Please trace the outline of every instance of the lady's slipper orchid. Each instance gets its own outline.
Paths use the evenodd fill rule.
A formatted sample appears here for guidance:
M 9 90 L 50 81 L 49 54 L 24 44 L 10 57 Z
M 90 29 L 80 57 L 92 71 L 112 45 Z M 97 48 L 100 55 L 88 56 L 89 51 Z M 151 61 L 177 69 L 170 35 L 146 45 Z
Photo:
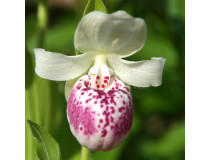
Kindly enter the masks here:
M 127 61 L 122 59 L 135 53 L 142 48 L 146 39 L 146 27 L 144 21 L 140 18 L 134 18 L 123 11 L 119 11 L 111 14 L 107 14 L 98 11 L 94 11 L 84 16 L 81 21 L 75 33 L 74 42 L 75 48 L 84 54 L 73 56 L 67 56 L 62 54 L 49 52 L 42 49 L 34 49 L 36 60 L 36 72 L 40 77 L 51 80 L 62 81 L 68 81 L 80 76 L 88 70 L 88 75 L 83 76 L 76 82 L 71 91 L 68 99 L 67 110 L 67 114 L 72 133 L 83 146 L 91 150 L 110 150 L 119 145 L 125 139 L 129 132 L 132 124 L 133 109 L 132 108 L 132 98 L 129 90 L 125 83 L 138 87 L 159 86 L 162 81 L 162 75 L 165 58 L 153 58 L 149 60 L 134 62 Z M 93 62 L 95 64 L 90 68 Z

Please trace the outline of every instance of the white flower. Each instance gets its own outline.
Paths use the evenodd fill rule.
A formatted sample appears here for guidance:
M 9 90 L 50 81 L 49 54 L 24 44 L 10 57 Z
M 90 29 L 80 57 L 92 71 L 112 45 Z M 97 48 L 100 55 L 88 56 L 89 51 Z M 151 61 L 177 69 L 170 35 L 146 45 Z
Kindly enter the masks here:
M 62 54 L 49 52 L 42 49 L 34 49 L 36 60 L 36 72 L 40 77 L 51 80 L 60 81 L 64 81 L 76 78 L 88 70 L 92 63 L 95 62 L 92 72 L 99 75 L 98 67 L 100 66 L 101 72 L 110 72 L 106 74 L 111 74 L 110 67 L 112 70 L 114 75 L 119 78 L 124 82 L 130 85 L 138 87 L 159 86 L 162 81 L 162 75 L 165 58 L 153 58 L 149 60 L 134 62 L 124 60 L 120 58 L 127 57 L 135 53 L 142 48 L 146 39 L 146 27 L 143 19 L 139 18 L 134 18 L 123 11 L 119 11 L 112 14 L 106 14 L 102 12 L 94 11 L 83 17 L 76 31 L 74 42 L 75 48 L 84 54 L 76 56 L 67 56 Z
M 121 59 L 135 53 L 143 47 L 146 39 L 146 26 L 144 20 L 140 18 L 134 18 L 123 11 L 119 11 L 111 14 L 107 14 L 98 11 L 94 11 L 84 16 L 81 21 L 75 33 L 74 42 L 75 48 L 84 54 L 73 56 L 67 56 L 62 54 L 49 52 L 42 49 L 34 49 L 36 60 L 36 72 L 40 77 L 51 80 L 60 81 L 67 81 L 80 76 L 87 71 L 89 71 L 88 75 L 84 76 L 77 81 L 73 88 L 69 97 L 67 112 L 71 130 L 74 135 L 82 145 L 92 150 L 109 150 L 119 145 L 129 133 L 132 121 L 132 100 L 130 92 L 123 82 L 133 86 L 140 87 L 159 86 L 162 82 L 162 76 L 165 58 L 154 58 L 148 60 L 133 62 Z M 94 67 L 90 68 L 93 63 Z M 113 108 L 114 112 L 109 108 Z M 101 122 L 104 122 L 102 126 Z

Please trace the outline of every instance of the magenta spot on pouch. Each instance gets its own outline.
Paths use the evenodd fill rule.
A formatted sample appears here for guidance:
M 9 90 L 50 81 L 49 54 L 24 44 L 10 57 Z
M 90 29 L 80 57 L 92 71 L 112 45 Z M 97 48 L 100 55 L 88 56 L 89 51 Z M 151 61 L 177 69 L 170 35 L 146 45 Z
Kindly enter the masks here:
M 114 128 L 114 132 L 115 136 L 120 136 L 125 134 L 129 132 L 131 127 L 132 123 L 133 114 L 132 105 L 126 109 L 125 108 L 125 112 L 123 112 L 116 123 L 115 122 Z
M 117 110 L 120 112 L 121 112 L 126 109 L 125 108 L 125 107 L 121 107 Z
M 107 134 L 107 130 L 106 129 L 102 131 L 102 133 L 101 137 L 105 137 Z
M 92 135 L 97 131 L 95 127 L 95 121 L 93 116 L 89 107 L 84 108 L 80 106 L 78 106 L 74 103 L 74 99 L 76 95 L 75 94 L 75 89 L 73 88 L 70 94 L 67 106 L 67 110 L 68 118 L 70 125 L 74 127 L 75 132 L 78 132 L 79 129 L 82 130 L 84 135 L 88 135 L 88 136 Z M 81 125 L 83 126 L 82 129 L 78 127 Z
M 85 102 L 87 103 L 92 100 L 91 97 L 89 100 L 88 98 Z
M 115 111 L 114 107 L 111 107 L 111 112 L 112 114 L 116 112 Z
M 89 82 L 88 81 L 84 81 L 86 82 L 84 83 L 85 87 L 89 87 Z
M 114 122 L 114 119 L 111 115 L 110 120 L 111 118 L 111 122 Z
M 109 126 L 109 117 L 110 113 L 106 111 L 105 112 L 104 110 L 103 115 L 105 115 L 105 123 L 104 128 L 108 126 Z

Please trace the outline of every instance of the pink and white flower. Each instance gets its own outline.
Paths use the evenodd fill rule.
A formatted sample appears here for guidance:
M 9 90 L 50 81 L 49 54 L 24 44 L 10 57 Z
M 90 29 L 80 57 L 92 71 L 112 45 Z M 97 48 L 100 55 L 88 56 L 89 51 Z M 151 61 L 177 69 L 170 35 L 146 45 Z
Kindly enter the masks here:
M 132 99 L 129 89 L 126 84 L 139 87 L 159 86 L 162 82 L 162 76 L 165 58 L 154 58 L 148 60 L 133 62 L 122 59 L 135 53 L 143 47 L 146 39 L 146 26 L 144 20 L 140 18 L 134 18 L 123 11 L 119 11 L 111 14 L 107 14 L 98 11 L 94 11 L 84 16 L 81 20 L 75 33 L 74 42 L 75 48 L 84 54 L 73 56 L 68 56 L 58 53 L 49 52 L 39 48 L 34 49 L 36 60 L 36 72 L 40 77 L 51 80 L 60 81 L 67 81 L 66 86 L 66 94 L 68 102 L 67 107 L 67 114 L 71 131 L 81 145 L 91 150 L 111 150 L 120 144 L 126 137 L 130 130 L 133 116 Z M 70 80 L 81 77 L 74 85 L 70 93 L 68 91 Z M 80 76 L 88 71 L 88 75 Z

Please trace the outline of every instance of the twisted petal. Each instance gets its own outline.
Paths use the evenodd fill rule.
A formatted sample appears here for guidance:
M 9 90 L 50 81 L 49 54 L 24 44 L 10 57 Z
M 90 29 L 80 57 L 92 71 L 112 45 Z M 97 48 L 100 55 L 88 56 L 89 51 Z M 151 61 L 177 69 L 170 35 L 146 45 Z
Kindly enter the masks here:
M 119 11 L 112 14 L 107 14 L 97 11 L 95 11 L 90 13 L 83 17 L 76 31 L 75 36 L 74 42 L 76 49 L 82 52 L 92 51 L 97 52 L 109 54 L 113 53 L 117 54 L 120 58 L 129 56 L 141 49 L 145 42 L 146 38 L 146 26 L 144 20 L 140 18 L 134 18 L 129 15 L 123 11 Z
M 119 58 L 115 55 L 112 55 L 108 57 L 108 61 L 110 66 L 114 71 L 114 74 L 127 84 L 139 87 L 157 86 L 161 85 L 162 81 L 162 76 L 164 65 L 165 59 L 163 58 L 152 58 L 151 60 L 147 60 L 135 62 L 127 61 Z
M 95 56 L 93 53 L 85 53 L 81 55 L 75 56 L 67 56 L 62 54 L 45 51 L 44 49 L 43 49 L 38 48 L 34 49 L 36 61 L 36 66 L 35 70 L 37 75 L 43 78 L 51 80 L 59 81 L 63 81 L 73 79 L 77 77 L 83 73 L 89 68 L 93 61 Z

